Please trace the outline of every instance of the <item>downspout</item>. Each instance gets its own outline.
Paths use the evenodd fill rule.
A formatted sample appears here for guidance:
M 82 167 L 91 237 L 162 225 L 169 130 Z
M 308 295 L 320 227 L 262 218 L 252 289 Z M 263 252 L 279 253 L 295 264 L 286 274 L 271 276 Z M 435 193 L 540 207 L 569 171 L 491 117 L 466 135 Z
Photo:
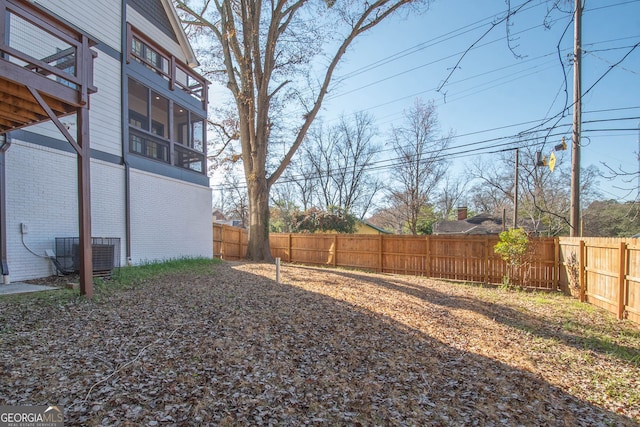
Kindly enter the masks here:
M 125 211 L 125 253 L 127 266 L 132 264 L 131 237 L 131 207 L 130 184 L 130 166 L 128 162 L 128 142 L 129 138 L 128 123 L 128 88 L 127 65 L 129 61 L 129 51 L 131 48 L 128 41 L 128 28 L 126 14 L 127 0 L 122 0 L 121 7 L 122 24 L 121 37 L 122 41 L 121 64 L 121 119 L 122 127 L 121 131 L 122 137 L 122 155 L 124 170 Z
M 11 144 L 11 140 L 7 133 L 3 133 L 0 145 L 0 273 L 2 276 L 2 284 L 10 284 L 10 278 L 8 265 L 7 244 L 7 226 L 6 195 L 5 154 Z M 0 43 L 9 45 L 10 26 L 9 23 L 10 18 L 9 13 L 5 13 L 0 19 L 4 20 L 0 26 L 5 30 L 0 35 Z M 0 52 L 0 58 L 4 58 L 5 54 Z
M 2 141 L 0 147 L 0 272 L 2 276 L 2 284 L 10 284 L 10 279 L 7 255 L 7 227 L 6 194 L 5 155 L 11 144 L 9 136 L 6 133 L 2 135 Z

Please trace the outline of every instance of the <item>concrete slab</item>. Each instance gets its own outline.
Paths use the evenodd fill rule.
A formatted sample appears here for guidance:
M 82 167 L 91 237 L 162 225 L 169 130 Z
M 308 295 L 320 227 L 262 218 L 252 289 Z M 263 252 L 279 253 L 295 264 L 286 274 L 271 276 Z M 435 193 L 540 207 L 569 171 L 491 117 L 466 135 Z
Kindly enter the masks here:
M 15 294 L 27 293 L 45 291 L 52 290 L 56 290 L 60 288 L 48 286 L 31 284 L 19 282 L 8 284 L 0 284 L 0 295 Z

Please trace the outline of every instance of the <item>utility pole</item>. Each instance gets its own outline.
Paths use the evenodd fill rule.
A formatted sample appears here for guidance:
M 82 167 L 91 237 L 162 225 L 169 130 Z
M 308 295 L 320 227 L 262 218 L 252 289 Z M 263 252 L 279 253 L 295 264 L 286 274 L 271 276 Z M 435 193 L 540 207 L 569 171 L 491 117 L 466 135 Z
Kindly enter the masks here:
M 574 103 L 572 148 L 571 183 L 570 226 L 570 237 L 576 237 L 580 235 L 580 150 L 581 126 L 581 35 L 582 27 L 581 22 L 583 6 L 583 0 L 575 0 L 574 23 L 574 91 L 573 95 Z
M 515 175 L 514 182 L 514 202 L 513 223 L 513 229 L 517 229 L 518 215 L 518 192 L 519 170 L 519 151 L 516 147 L 515 152 L 515 172 L 514 177 Z

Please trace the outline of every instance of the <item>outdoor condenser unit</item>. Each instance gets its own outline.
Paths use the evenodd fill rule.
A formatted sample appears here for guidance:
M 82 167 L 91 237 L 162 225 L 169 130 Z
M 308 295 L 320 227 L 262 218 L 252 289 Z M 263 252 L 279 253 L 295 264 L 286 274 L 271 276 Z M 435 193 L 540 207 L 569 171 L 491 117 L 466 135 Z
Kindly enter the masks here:
M 93 272 L 93 276 L 111 276 L 115 268 L 120 268 L 120 238 L 92 237 L 92 250 Z M 65 237 L 63 238 L 55 238 L 56 267 L 62 274 L 71 274 L 79 271 L 80 262 L 79 255 L 79 237 Z

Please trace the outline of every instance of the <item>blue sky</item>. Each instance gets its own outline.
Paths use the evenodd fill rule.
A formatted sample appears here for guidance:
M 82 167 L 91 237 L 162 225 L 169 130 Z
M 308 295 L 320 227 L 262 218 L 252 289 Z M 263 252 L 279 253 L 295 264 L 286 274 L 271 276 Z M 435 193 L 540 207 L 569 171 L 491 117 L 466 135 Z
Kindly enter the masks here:
M 504 16 L 507 2 L 500 0 L 435 0 L 427 13 L 394 18 L 382 24 L 351 47 L 336 74 L 336 81 L 324 105 L 323 118 L 329 123 L 341 114 L 367 111 L 374 115 L 382 136 L 392 124 L 400 124 L 403 112 L 418 98 L 435 101 L 442 130 L 452 129 L 457 136 L 451 145 L 480 148 L 473 156 L 463 155 L 464 148 L 450 149 L 452 170 L 463 172 L 466 164 L 482 153 L 495 150 L 497 145 L 510 140 L 481 142 L 515 135 L 561 113 L 565 107 L 564 76 L 556 48 L 559 42 L 566 69 L 569 101 L 571 105 L 573 71 L 568 59 L 573 49 L 573 25 L 569 26 L 564 39 L 560 42 L 562 33 L 570 22 L 572 15 L 555 11 L 549 15 L 551 29 L 543 27 L 549 1 L 535 0 L 511 19 L 512 48 L 521 57 L 516 59 L 507 42 L 505 24 L 498 25 L 464 57 L 440 92 L 436 90 L 445 80 L 463 53 L 491 27 L 491 23 Z M 640 41 L 640 0 L 586 0 L 583 18 L 583 92 L 590 88 L 583 100 L 583 116 L 582 167 L 593 164 L 603 169 L 602 163 L 631 172 L 638 171 L 638 154 L 640 138 L 640 47 L 631 48 Z M 600 190 L 604 198 L 632 199 L 638 194 L 617 188 L 635 186 L 618 180 L 611 182 L 600 178 Z M 553 133 L 564 133 L 569 141 L 571 137 L 571 109 Z M 547 155 L 560 140 L 560 135 L 550 139 L 543 151 Z M 512 9 L 517 7 L 526 0 L 512 0 Z M 574 1 L 567 1 L 563 8 L 571 10 Z M 570 150 L 564 153 L 566 163 L 570 161 Z M 497 154 L 484 154 L 488 160 Z M 612 69 L 626 54 L 626 59 Z

